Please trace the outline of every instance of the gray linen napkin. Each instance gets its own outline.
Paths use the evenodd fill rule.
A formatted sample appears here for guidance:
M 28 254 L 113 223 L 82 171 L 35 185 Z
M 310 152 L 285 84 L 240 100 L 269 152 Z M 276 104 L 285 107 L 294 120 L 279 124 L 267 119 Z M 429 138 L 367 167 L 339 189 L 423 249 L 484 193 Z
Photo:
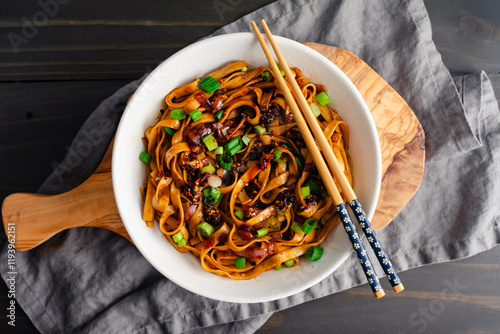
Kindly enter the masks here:
M 301 0 L 278 2 L 262 8 L 219 30 L 216 34 L 250 30 L 249 21 L 265 18 L 274 34 L 297 40 L 333 45 L 352 51 L 365 61 L 402 95 L 419 118 L 426 132 L 427 159 L 422 184 L 415 196 L 392 223 L 378 234 L 398 271 L 428 264 L 458 259 L 489 249 L 500 242 L 499 207 L 494 201 L 500 197 L 499 163 L 500 155 L 500 115 L 490 82 L 484 72 L 453 78 L 443 65 L 432 41 L 430 25 L 422 0 L 391 0 L 366 2 L 362 0 Z M 40 331 L 46 333 L 124 333 L 135 332 L 158 333 L 211 333 L 228 332 L 251 333 L 260 327 L 273 312 L 364 283 L 365 279 L 355 256 L 351 256 L 341 267 L 323 281 L 303 292 L 277 301 L 254 304 L 240 304 L 220 302 L 197 296 L 175 285 L 152 268 L 131 243 L 109 231 L 90 228 L 78 228 L 62 232 L 44 244 L 31 251 L 16 254 L 16 296 L 19 303 Z M 68 155 L 40 189 L 40 193 L 55 193 L 67 191 L 85 180 L 99 163 L 107 147 L 128 97 L 143 79 L 124 87 L 102 103 L 89 118 L 71 145 L 74 150 L 84 141 L 89 141 L 89 132 L 106 124 L 101 140 L 92 142 L 94 153 L 76 165 L 70 149 Z M 5 280 L 8 272 L 5 245 L 0 262 L 0 272 Z

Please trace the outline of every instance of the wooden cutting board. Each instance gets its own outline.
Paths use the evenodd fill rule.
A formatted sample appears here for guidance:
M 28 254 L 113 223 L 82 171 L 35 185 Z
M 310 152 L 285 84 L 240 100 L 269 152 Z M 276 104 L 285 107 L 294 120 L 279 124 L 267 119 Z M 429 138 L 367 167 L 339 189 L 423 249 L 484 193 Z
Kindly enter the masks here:
M 378 230 L 388 225 L 412 197 L 419 186 L 423 175 L 425 153 L 424 148 L 425 136 L 419 121 L 404 100 L 373 70 L 359 58 L 349 51 L 330 46 L 312 43 L 303 43 L 324 55 L 340 68 L 351 80 L 361 93 L 372 113 L 378 132 L 382 155 L 382 178 L 380 195 L 372 222 L 374 229 Z M 112 141 L 101 163 L 93 174 L 82 184 L 69 192 L 58 195 L 48 195 L 21 193 L 12 194 L 5 199 L 2 206 L 2 216 L 6 233 L 15 229 L 15 247 L 19 250 L 28 250 L 47 240 L 56 233 L 72 227 L 86 226 L 101 227 L 115 232 L 130 240 L 116 207 L 111 178 L 111 169 Z

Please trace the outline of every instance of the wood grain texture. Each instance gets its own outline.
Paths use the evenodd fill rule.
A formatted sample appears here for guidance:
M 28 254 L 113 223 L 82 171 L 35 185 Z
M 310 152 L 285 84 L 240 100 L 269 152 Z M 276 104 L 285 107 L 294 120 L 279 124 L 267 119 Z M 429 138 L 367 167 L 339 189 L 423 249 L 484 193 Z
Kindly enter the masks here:
M 8 196 L 3 203 L 2 210 L 4 228 L 6 232 L 9 226 L 15 226 L 16 235 L 15 242 L 16 249 L 22 251 L 28 250 L 42 243 L 60 231 L 73 227 L 86 226 L 105 228 L 130 239 L 120 218 L 115 202 L 112 185 L 111 172 L 111 144 L 102 162 L 92 176 L 81 185 L 70 191 L 59 195 L 50 195 L 19 193 Z
M 375 213 L 371 223 L 374 229 L 378 230 L 388 225 L 413 196 L 421 183 L 424 167 L 425 153 L 424 149 L 425 137 L 423 129 L 418 120 L 401 96 L 372 69 L 366 63 L 349 51 L 330 46 L 313 43 L 303 43 L 321 53 L 334 63 L 350 78 L 365 100 L 377 127 L 382 155 L 382 181 L 380 194 Z
M 424 137 L 422 127 L 411 110 L 400 96 L 374 71 L 351 52 L 329 46 L 311 43 L 305 44 L 323 54 L 339 66 L 354 83 L 365 98 L 377 125 L 383 157 L 382 186 L 376 212 L 372 222 L 374 229 L 381 229 L 389 223 L 411 198 L 420 184 L 423 173 L 424 157 L 423 141 Z M 5 199 L 2 208 L 3 221 L 5 230 L 11 224 L 16 224 L 16 249 L 21 250 L 28 250 L 45 241 L 58 232 L 71 227 L 84 226 L 101 227 L 115 232 L 131 240 L 120 219 L 113 195 L 111 176 L 111 143 L 100 165 L 91 177 L 80 186 L 66 193 L 54 196 L 20 193 L 11 195 Z M 78 219 L 73 219 L 74 215 L 78 215 Z

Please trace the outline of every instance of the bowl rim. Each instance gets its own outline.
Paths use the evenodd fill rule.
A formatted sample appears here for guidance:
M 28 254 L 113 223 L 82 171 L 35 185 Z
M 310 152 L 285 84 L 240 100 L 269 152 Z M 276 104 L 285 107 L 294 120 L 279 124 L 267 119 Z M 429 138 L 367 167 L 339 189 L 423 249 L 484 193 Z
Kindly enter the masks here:
M 290 296 L 309 288 L 324 279 L 338 268 L 352 252 L 352 246 L 349 251 L 342 253 L 340 264 L 330 265 L 331 269 L 318 276 L 311 278 L 305 283 L 268 297 L 228 296 L 221 297 L 219 293 L 194 288 L 179 277 L 171 275 L 163 268 L 159 267 L 157 262 L 144 251 L 145 246 L 130 228 L 130 221 L 126 215 L 127 209 L 120 199 L 121 181 L 114 177 L 118 173 L 113 173 L 120 169 L 120 152 L 123 148 L 120 140 L 122 133 L 126 131 L 125 124 L 127 117 L 134 109 L 136 94 L 145 89 L 170 63 L 174 63 L 177 59 L 187 53 L 225 39 L 235 38 L 240 39 L 256 38 L 254 34 L 249 32 L 236 33 L 220 35 L 203 39 L 192 44 L 178 51 L 159 64 L 145 79 L 137 89 L 125 109 L 117 129 L 112 158 L 112 181 L 116 204 L 125 227 L 135 245 L 148 262 L 170 280 L 185 289 L 205 297 L 217 300 L 242 303 L 252 303 L 270 301 Z M 375 188 L 371 197 L 374 202 L 366 212 L 370 220 L 374 213 L 380 190 L 382 163 L 380 148 L 375 123 L 363 98 L 352 82 L 336 65 L 318 52 L 296 41 L 280 36 L 275 36 L 277 43 L 289 43 L 299 48 L 304 52 L 309 53 L 314 60 L 325 63 L 340 76 L 353 94 L 358 96 L 358 100 L 364 113 L 368 112 L 368 119 L 371 135 L 375 134 L 377 140 L 375 147 L 376 165 L 377 169 L 374 173 L 377 177 Z M 330 234 L 340 234 L 338 225 Z M 359 234 L 363 237 L 363 232 L 358 230 Z M 343 239 L 347 239 L 347 235 L 342 235 Z M 235 281 L 228 278 L 223 278 L 226 280 Z M 329 91 L 333 90 L 329 86 Z M 261 52 L 260 46 L 258 52 Z M 165 239 L 169 247 L 171 247 Z

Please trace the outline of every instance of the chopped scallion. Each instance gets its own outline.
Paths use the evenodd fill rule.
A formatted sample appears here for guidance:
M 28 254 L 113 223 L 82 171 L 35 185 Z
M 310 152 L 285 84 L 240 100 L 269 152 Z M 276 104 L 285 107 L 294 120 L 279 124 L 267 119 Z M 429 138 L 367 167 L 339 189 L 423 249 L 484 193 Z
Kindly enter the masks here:
M 312 193 L 317 193 L 321 190 L 321 186 L 316 182 L 310 182 L 305 185 L 308 186 L 309 186 L 311 194 Z
M 309 106 L 315 117 L 319 117 L 321 114 L 319 107 L 314 103 L 311 103 Z
M 239 144 L 238 144 L 230 150 L 227 150 L 227 151 L 230 156 L 234 156 L 236 153 L 242 149 L 242 146 Z
M 324 251 L 323 248 L 317 246 L 313 246 L 307 250 L 305 256 L 308 261 L 315 261 L 319 260 L 322 256 Z
M 220 110 L 215 114 L 217 115 L 215 115 L 218 120 L 219 120 L 221 119 L 224 112 L 224 110 Z
M 248 68 L 247 67 L 243 67 L 241 70 L 241 72 L 247 72 L 248 70 Z
M 292 147 L 285 143 L 281 143 L 280 145 L 285 148 L 291 152 L 293 151 L 292 148 Z
M 262 72 L 261 77 L 262 77 L 264 81 L 268 82 L 273 80 L 273 76 L 270 71 L 269 71 L 265 70 L 267 71 Z
M 229 171 L 231 169 L 234 159 L 228 154 L 225 153 L 220 156 L 220 164 L 222 168 Z
M 240 220 L 244 220 L 245 216 L 246 215 L 242 212 L 244 211 L 239 210 L 235 210 L 234 213 L 235 217 Z
M 178 247 L 182 247 L 186 245 L 187 244 L 187 240 L 184 238 L 183 238 L 177 243 Z
M 268 232 L 268 229 L 266 228 L 262 228 L 256 231 L 257 235 L 257 237 L 261 237 L 265 236 Z
M 282 68 L 281 64 L 279 63 L 277 63 L 277 65 L 280 71 L 281 76 L 283 76 L 284 78 L 285 74 L 285 73 L 283 69 Z
M 218 155 L 222 155 L 224 152 L 224 150 L 222 146 L 220 146 L 215 150 L 215 154 Z
M 304 168 L 304 160 L 303 158 L 299 156 L 295 156 L 295 158 L 299 171 L 302 171 Z
M 197 224 L 197 229 L 204 238 L 208 238 L 209 237 L 214 233 L 214 229 L 212 225 L 211 225 L 206 222 L 203 222 L 198 225 Z
M 315 98 L 322 106 L 324 106 L 331 102 L 331 100 L 327 93 L 326 92 L 322 92 L 318 94 L 317 94 Z
M 149 163 L 151 160 L 152 156 L 146 152 L 141 152 L 139 158 L 139 159 L 145 163 Z
M 282 270 L 283 266 L 281 265 L 277 267 L 275 267 L 275 270 L 279 270 L 277 271 Z
M 195 122 L 201 119 L 202 117 L 202 112 L 197 109 L 196 109 L 189 113 L 189 114 L 194 122 Z
M 217 149 L 218 145 L 217 142 L 213 136 L 213 135 L 210 134 L 203 138 L 202 140 L 206 146 L 209 151 L 211 151 Z
M 206 165 L 208 166 L 204 166 L 201 170 L 202 175 L 204 173 L 214 174 L 216 170 L 215 171 L 215 167 L 211 165 Z
M 261 125 L 257 125 L 253 127 L 254 131 L 259 134 L 264 134 L 266 133 L 266 129 L 262 126 Z
M 297 222 L 293 222 L 291 228 L 294 232 L 299 233 L 299 234 L 304 233 L 304 232 L 300 226 Z
M 316 219 L 311 217 L 312 218 L 308 218 L 304 223 L 302 227 L 302 229 L 304 232 L 305 233 L 311 233 L 317 226 L 317 221 Z
M 213 205 L 217 203 L 220 200 L 221 196 L 221 192 L 220 188 L 216 187 L 208 187 L 203 190 L 203 200 L 205 204 L 209 205 Z
M 238 268 L 244 268 L 246 265 L 246 259 L 244 258 L 240 258 L 235 261 L 235 266 Z
M 310 193 L 310 189 L 309 186 L 304 186 L 306 187 L 301 187 L 301 195 L 304 200 L 307 196 L 309 196 L 311 192 Z
M 209 75 L 204 78 L 198 82 L 198 87 L 203 90 L 209 94 L 211 94 L 221 87 L 221 86 L 217 80 L 210 75 Z
M 278 149 L 275 149 L 273 152 L 274 158 L 273 156 L 273 161 L 277 161 L 282 156 L 282 152 Z
M 175 131 L 172 129 L 168 127 L 163 127 L 165 132 L 171 137 L 175 134 Z
M 282 263 L 284 264 L 288 267 L 290 267 L 294 265 L 295 264 L 295 260 L 294 259 L 290 259 Z
M 233 138 L 224 146 L 225 150 L 229 152 L 230 151 L 239 144 L 239 138 Z
M 183 231 L 179 231 L 179 232 L 172 236 L 172 238 L 174 241 L 174 242 L 178 243 L 180 240 L 184 238 L 184 236 L 182 232 Z
M 246 134 L 242 137 L 242 141 L 247 147 L 250 144 L 251 140 L 248 136 L 248 134 Z
M 171 111 L 171 117 L 174 119 L 178 120 L 182 120 L 186 118 L 186 114 L 184 110 L 182 109 L 175 109 Z

